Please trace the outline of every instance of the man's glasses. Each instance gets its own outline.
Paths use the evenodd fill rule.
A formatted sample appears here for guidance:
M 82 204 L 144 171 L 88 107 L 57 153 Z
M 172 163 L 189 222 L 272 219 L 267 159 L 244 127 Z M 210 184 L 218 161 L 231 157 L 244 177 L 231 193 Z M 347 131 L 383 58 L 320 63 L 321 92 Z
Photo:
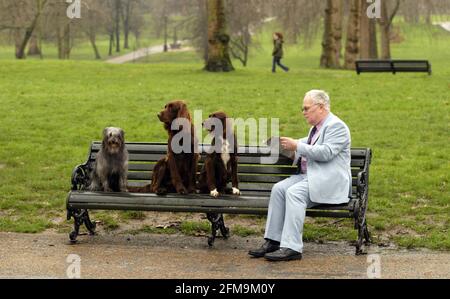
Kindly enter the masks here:
M 302 107 L 301 110 L 302 112 L 306 112 L 310 111 L 313 106 L 321 105 L 320 103 L 316 103 L 308 107 Z

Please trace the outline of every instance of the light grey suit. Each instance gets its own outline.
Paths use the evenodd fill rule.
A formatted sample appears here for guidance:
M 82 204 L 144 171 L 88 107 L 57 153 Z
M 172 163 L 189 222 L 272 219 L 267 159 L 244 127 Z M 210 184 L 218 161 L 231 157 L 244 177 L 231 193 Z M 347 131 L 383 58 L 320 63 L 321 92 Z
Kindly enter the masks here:
M 307 173 L 294 175 L 274 185 L 272 189 L 267 218 L 265 238 L 281 242 L 280 247 L 286 247 L 299 252 L 303 252 L 302 235 L 306 209 L 319 204 L 338 204 L 348 202 L 351 194 L 352 179 L 350 166 L 351 160 L 351 139 L 350 132 L 346 124 L 331 112 L 325 120 L 319 132 L 319 136 L 313 145 L 307 145 L 307 137 L 299 140 L 295 154 L 294 165 L 296 165 L 300 156 L 307 158 Z

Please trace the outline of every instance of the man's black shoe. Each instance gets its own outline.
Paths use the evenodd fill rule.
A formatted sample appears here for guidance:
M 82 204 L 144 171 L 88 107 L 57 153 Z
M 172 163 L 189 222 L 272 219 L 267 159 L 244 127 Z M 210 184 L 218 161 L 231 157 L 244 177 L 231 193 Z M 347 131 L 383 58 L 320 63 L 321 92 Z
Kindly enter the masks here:
M 279 242 L 277 242 L 270 240 L 266 240 L 266 242 L 258 249 L 249 251 L 248 254 L 254 257 L 261 258 L 259 257 L 264 257 L 266 253 L 270 253 L 275 251 L 279 249 Z
M 302 258 L 302 253 L 293 250 L 288 248 L 280 248 L 280 249 L 271 253 L 267 253 L 264 257 L 268 260 L 273 261 L 282 261 L 297 260 L 301 260 Z

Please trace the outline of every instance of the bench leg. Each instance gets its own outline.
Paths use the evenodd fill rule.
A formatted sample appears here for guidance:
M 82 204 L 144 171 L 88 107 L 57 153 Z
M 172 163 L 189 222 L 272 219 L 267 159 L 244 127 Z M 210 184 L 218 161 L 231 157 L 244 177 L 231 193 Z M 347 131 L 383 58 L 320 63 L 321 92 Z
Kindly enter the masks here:
M 358 239 L 356 243 L 356 255 L 362 255 L 367 253 L 363 252 L 362 247 L 364 235 L 364 225 L 358 227 Z
M 85 210 L 84 221 L 84 223 L 86 227 L 89 232 L 90 235 L 95 235 L 96 225 L 96 223 L 92 222 L 89 216 L 88 210 Z
M 226 239 L 230 238 L 229 237 L 229 228 L 225 226 L 224 220 L 223 218 L 223 214 L 221 214 L 221 216 L 219 220 L 219 228 L 223 237 Z
M 366 254 L 368 253 L 363 252 L 362 248 L 363 242 L 364 240 L 364 245 L 369 246 L 372 242 L 366 221 L 365 216 L 365 212 L 364 215 L 360 216 L 355 219 L 355 225 L 358 231 L 358 239 L 356 242 L 356 255 L 361 255 Z
M 89 215 L 88 210 L 81 210 L 77 209 L 75 210 L 69 210 L 68 213 L 68 221 L 72 216 L 74 219 L 74 230 L 69 234 L 69 238 L 72 243 L 76 243 L 79 232 L 80 226 L 84 224 L 89 232 L 90 235 L 94 235 L 95 233 L 96 224 L 91 221 Z
M 214 244 L 218 229 L 226 240 L 229 236 L 229 230 L 225 225 L 223 217 L 223 214 L 209 213 L 207 215 L 208 220 L 211 222 L 211 235 L 208 239 L 208 244 L 211 248 Z
M 371 242 L 372 244 L 372 238 L 371 240 L 370 234 L 368 230 L 368 226 L 366 225 L 365 224 L 364 237 L 365 241 L 365 245 L 370 246 Z

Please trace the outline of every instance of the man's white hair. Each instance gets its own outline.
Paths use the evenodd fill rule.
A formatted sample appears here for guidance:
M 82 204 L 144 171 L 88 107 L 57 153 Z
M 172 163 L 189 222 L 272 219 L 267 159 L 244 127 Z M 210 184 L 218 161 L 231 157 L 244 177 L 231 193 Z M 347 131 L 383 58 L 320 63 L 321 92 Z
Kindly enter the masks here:
M 306 93 L 305 98 L 307 97 L 311 98 L 314 104 L 323 104 L 325 108 L 329 111 L 330 111 L 330 105 L 331 107 L 330 98 L 329 96 L 325 91 L 321 90 L 311 90 Z

